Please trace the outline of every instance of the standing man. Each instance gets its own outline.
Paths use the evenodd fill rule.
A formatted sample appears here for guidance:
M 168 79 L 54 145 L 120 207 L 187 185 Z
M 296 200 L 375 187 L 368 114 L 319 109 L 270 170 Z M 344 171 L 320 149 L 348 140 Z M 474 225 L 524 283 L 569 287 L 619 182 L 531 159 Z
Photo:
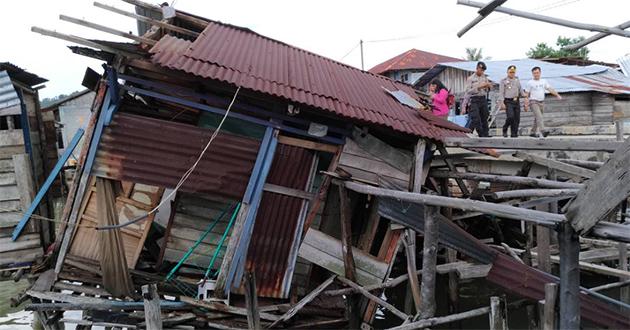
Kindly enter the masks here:
M 520 120 L 520 97 L 525 95 L 525 111 L 528 111 L 528 106 L 527 97 L 524 93 L 519 80 L 516 76 L 516 68 L 514 65 L 510 65 L 507 70 L 507 77 L 501 80 L 500 84 L 498 100 L 500 108 L 506 110 L 506 120 L 502 130 L 503 130 L 503 137 L 507 137 L 508 132 L 508 128 L 510 128 L 510 136 L 514 138 L 518 136 L 518 131 Z
M 545 92 L 548 91 L 558 99 L 561 100 L 562 98 L 548 83 L 545 79 L 541 79 L 541 68 L 537 66 L 531 69 L 533 78 L 526 83 L 525 90 L 526 93 L 529 98 L 529 105 L 534 115 L 534 122 L 530 136 L 542 138 L 546 136 L 547 132 L 545 131 L 543 117 Z
M 492 85 L 484 73 L 486 69 L 486 64 L 483 62 L 478 62 L 477 64 L 475 73 L 467 78 L 465 92 L 470 98 L 470 105 L 468 111 L 470 117 L 471 125 L 470 129 L 477 132 L 480 137 L 489 137 L 488 122 L 488 117 L 489 115 L 487 103 L 487 95 Z

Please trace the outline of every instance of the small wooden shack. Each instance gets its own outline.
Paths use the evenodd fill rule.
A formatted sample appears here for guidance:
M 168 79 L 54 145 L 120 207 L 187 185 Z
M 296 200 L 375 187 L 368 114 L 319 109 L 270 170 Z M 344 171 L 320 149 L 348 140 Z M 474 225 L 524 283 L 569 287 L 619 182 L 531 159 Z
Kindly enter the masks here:
M 47 221 L 32 221 L 17 241 L 11 240 L 11 235 L 23 212 L 28 209 L 39 186 L 45 179 L 46 170 L 54 166 L 57 158 L 54 148 L 54 121 L 40 112 L 38 91 L 47 80 L 7 62 L 2 62 L 0 66 L 0 240 L 0 269 L 13 269 L 28 268 L 36 260 L 43 255 L 43 248 L 50 243 L 54 234 L 54 224 Z M 51 204 L 45 200 L 38 209 L 34 216 L 49 217 Z M 46 143 L 52 139 L 52 145 Z

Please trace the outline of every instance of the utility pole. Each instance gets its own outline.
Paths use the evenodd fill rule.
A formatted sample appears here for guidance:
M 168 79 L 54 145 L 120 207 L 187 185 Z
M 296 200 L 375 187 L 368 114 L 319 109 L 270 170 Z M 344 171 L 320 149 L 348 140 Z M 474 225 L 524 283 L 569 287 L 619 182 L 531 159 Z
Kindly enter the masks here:
M 363 41 L 361 38 L 360 42 L 360 46 L 361 62 L 361 69 L 364 70 L 364 62 L 363 45 Z

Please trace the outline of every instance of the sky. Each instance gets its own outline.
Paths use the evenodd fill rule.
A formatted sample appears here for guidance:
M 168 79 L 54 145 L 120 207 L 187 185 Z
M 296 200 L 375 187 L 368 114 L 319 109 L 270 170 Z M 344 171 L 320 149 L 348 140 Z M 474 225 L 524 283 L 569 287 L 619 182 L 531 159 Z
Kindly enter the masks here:
M 412 48 L 460 58 L 465 57 L 465 47 L 483 48 L 483 55 L 496 60 L 524 59 L 526 51 L 541 41 L 553 45 L 559 35 L 568 37 L 591 36 L 594 32 L 579 30 L 493 13 L 461 38 L 456 37 L 456 32 L 477 16 L 477 9 L 457 4 L 457 0 L 344 1 L 322 0 L 317 1 L 233 0 L 228 1 L 174 0 L 175 8 L 215 20 L 247 27 L 261 34 L 348 64 L 361 69 L 359 40 L 364 40 L 364 66 L 366 70 L 392 57 Z M 135 20 L 93 6 L 93 0 L 20 0 L 3 3 L 3 18 L 0 23 L 0 62 L 8 61 L 50 80 L 40 92 L 42 98 L 83 89 L 81 83 L 86 66 L 102 73 L 101 62 L 71 53 L 67 46 L 71 43 L 31 32 L 31 27 L 35 26 L 88 38 L 118 41 L 129 40 L 59 20 L 60 13 L 137 34 Z M 630 0 L 508 0 L 503 6 L 584 23 L 614 26 L 629 20 Z M 611 62 L 630 52 L 630 38 L 610 36 L 589 45 L 590 59 Z M 119 0 L 99 0 L 104 3 L 132 12 L 133 6 Z

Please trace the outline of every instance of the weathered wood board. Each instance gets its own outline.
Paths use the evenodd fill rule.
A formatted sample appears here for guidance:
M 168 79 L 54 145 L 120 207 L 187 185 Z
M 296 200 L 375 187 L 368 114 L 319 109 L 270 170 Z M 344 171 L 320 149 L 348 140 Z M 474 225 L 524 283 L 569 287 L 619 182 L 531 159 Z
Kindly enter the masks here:
M 299 256 L 332 272 L 337 275 L 344 276 L 344 263 L 342 253 L 341 241 L 336 239 L 317 230 L 311 228 L 307 233 L 301 246 L 299 252 Z M 388 264 L 354 247 L 352 248 L 356 270 L 357 282 L 361 285 L 381 284 L 387 272 Z
M 585 185 L 579 192 L 568 208 L 566 215 L 572 226 L 579 233 L 583 233 L 587 232 L 600 221 L 604 219 L 609 213 L 617 208 L 621 202 L 627 198 L 630 194 L 630 138 L 619 146 L 609 159 Z

